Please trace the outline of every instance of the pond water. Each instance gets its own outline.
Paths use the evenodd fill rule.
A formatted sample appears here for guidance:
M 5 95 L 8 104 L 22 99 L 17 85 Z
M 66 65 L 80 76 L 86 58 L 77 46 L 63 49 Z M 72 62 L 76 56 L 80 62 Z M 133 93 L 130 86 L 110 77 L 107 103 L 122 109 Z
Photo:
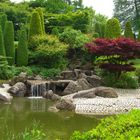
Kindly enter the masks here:
M 38 99 L 18 98 L 14 98 L 11 104 L 0 104 L 0 139 L 2 140 L 6 140 L 3 136 L 9 133 L 12 133 L 16 135 L 24 131 L 26 127 L 27 128 L 31 126 L 35 121 L 40 123 L 39 124 L 44 128 L 42 129 L 46 132 L 47 138 L 47 140 L 54 140 L 57 138 L 63 140 L 69 140 L 70 135 L 75 131 L 73 130 L 78 130 L 82 132 L 87 131 L 91 129 L 96 127 L 100 120 L 100 117 L 96 116 L 89 116 L 76 114 L 72 112 L 60 112 L 54 113 L 56 112 L 51 112 L 48 110 L 49 106 L 53 105 L 53 103 L 45 99 Z

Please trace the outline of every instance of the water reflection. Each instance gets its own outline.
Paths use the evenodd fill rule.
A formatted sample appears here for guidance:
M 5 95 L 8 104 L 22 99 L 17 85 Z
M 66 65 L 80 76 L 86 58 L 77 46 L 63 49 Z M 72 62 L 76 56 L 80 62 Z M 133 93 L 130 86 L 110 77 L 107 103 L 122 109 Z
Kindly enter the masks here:
M 4 132 L 12 130 L 14 134 L 17 134 L 22 132 L 26 128 L 31 126 L 34 121 L 39 121 L 47 135 L 47 140 L 54 140 L 58 138 L 62 140 L 68 140 L 70 136 L 73 132 L 75 130 L 85 131 L 89 130 L 93 128 L 97 125 L 99 121 L 96 117 L 92 116 L 93 117 L 89 116 L 78 115 L 72 112 L 60 112 L 56 113 L 47 111 L 49 110 L 47 109 L 54 104 L 53 103 L 48 101 L 49 100 L 41 99 L 37 99 L 19 98 L 15 98 L 12 102 L 11 104 L 1 104 L 0 107 L 0 132 L 1 140 L 3 135 L 5 135 Z

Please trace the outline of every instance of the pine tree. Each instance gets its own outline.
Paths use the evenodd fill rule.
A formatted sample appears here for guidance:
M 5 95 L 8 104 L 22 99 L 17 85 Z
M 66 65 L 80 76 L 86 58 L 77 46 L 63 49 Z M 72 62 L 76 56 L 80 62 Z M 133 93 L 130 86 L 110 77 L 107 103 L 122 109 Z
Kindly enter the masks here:
M 19 43 L 18 44 L 17 53 L 16 57 L 17 55 L 16 62 L 17 66 L 27 66 L 28 64 L 28 48 L 27 37 L 27 33 L 25 29 L 22 29 L 20 32 Z
M 116 38 L 121 36 L 121 29 L 120 24 L 118 19 L 114 18 L 111 18 L 113 19 L 109 19 L 107 22 L 106 27 L 106 38 Z
M 6 56 L 4 44 L 3 34 L 1 26 L 0 27 L 0 56 L 4 56 L 5 57 Z
M 29 37 L 29 41 L 31 41 L 31 38 L 36 35 L 42 35 L 43 34 L 41 22 L 41 19 L 38 12 L 36 11 L 34 11 L 31 18 L 30 24 Z
M 2 14 L 0 17 L 0 24 L 2 28 L 3 33 L 4 33 L 5 25 L 5 24 L 7 20 L 7 15 L 6 14 Z
M 43 13 L 42 8 L 38 8 L 36 9 L 40 16 L 41 20 L 42 30 L 44 34 L 45 32 L 44 19 L 44 17 Z
M 128 38 L 134 39 L 134 34 L 133 34 L 131 22 L 127 21 L 129 22 L 126 22 L 125 26 L 125 30 L 124 35 L 127 39 Z
M 8 60 L 8 64 L 11 65 L 13 65 L 15 62 L 15 54 L 14 39 L 14 31 L 13 22 L 11 21 L 6 21 L 4 32 L 4 42 L 6 53 L 6 57 L 10 57 L 6 60 Z

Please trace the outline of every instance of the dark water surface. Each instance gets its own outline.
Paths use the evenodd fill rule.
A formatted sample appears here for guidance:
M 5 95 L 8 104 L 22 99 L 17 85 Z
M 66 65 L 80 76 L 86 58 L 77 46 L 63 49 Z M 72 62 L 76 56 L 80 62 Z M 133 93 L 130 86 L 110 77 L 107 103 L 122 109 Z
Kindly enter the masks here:
M 93 116 L 79 115 L 72 112 L 60 112 L 54 113 L 56 112 L 51 112 L 48 110 L 49 106 L 53 105 L 53 103 L 45 99 L 38 99 L 18 98 L 14 98 L 11 104 L 0 104 L 0 140 L 6 140 L 2 138 L 4 137 L 2 136 L 9 132 L 6 131 L 8 131 L 13 133 L 16 135 L 22 132 L 27 128 L 31 126 L 34 122 L 35 121 L 39 122 L 43 129 L 46 133 L 47 137 L 47 140 L 54 140 L 57 138 L 63 140 L 69 140 L 70 135 L 76 130 L 83 132 L 83 131 L 87 131 L 91 129 L 96 127 L 100 120 L 97 116 Z

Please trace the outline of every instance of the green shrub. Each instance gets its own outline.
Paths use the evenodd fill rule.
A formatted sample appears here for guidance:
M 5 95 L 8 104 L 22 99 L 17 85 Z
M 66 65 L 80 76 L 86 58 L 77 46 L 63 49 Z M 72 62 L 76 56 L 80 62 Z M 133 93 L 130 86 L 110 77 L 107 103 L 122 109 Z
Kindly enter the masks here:
M 140 138 L 140 110 L 133 110 L 127 114 L 123 114 L 112 117 L 110 117 L 103 119 L 99 125 L 94 129 L 90 131 L 84 133 L 76 132 L 72 135 L 71 140 L 139 140 Z
M 106 38 L 110 39 L 108 38 L 116 38 L 121 36 L 121 27 L 118 19 L 114 18 L 111 18 L 113 19 L 109 19 L 107 22 L 106 27 L 106 36 L 105 34 Z
M 25 29 L 23 30 L 21 30 L 19 41 L 17 51 L 17 55 L 16 62 L 17 66 L 27 66 L 28 64 L 28 48 L 27 44 L 28 46 L 27 41 L 27 34 Z
M 5 47 L 4 46 L 4 42 L 2 30 L 1 25 L 0 28 L 0 56 L 5 56 L 6 57 Z
M 54 27 L 56 28 L 53 28 L 51 34 L 54 35 L 59 36 L 59 32 L 58 28 Z
M 133 34 L 131 22 L 126 22 L 125 27 L 124 35 L 127 39 L 128 38 L 134 39 L 134 34 Z
M 38 7 L 40 8 L 36 8 L 36 10 L 39 14 L 41 19 L 42 31 L 44 34 L 45 32 L 44 19 L 43 11 L 42 8 Z
M 60 42 L 57 38 L 57 37 L 46 35 L 46 37 L 44 36 L 42 41 L 42 37 L 41 36 L 39 37 L 38 35 L 38 41 L 36 39 L 36 43 L 37 42 L 39 42 L 39 46 L 35 47 L 37 48 L 33 50 L 35 51 L 30 51 L 30 63 L 35 64 L 41 65 L 48 68 L 58 68 L 62 69 L 66 67 L 67 63 L 66 56 L 68 46 Z M 41 37 L 41 39 L 39 38 Z M 43 43 L 40 43 L 41 42 Z
M 71 48 L 82 48 L 86 42 L 87 43 L 89 40 L 89 38 L 85 35 L 80 32 L 82 31 L 78 31 L 73 29 L 68 28 L 66 29 L 65 29 L 63 33 L 61 33 L 59 37 L 60 41 L 64 42 L 70 45 L 68 46 Z
M 0 56 L 0 79 L 5 80 L 7 80 L 13 77 L 14 76 L 13 72 L 10 65 L 9 67 L 6 60 L 5 62 L 6 57 Z
M 120 74 L 122 75 L 118 78 L 119 77 L 115 77 L 117 76 L 113 73 L 107 72 L 103 72 L 102 75 L 104 82 L 105 86 L 115 87 L 118 88 L 135 89 L 139 87 L 138 78 L 136 75 L 129 73 L 131 72 Z
M 7 15 L 3 13 L 0 17 L 0 24 L 2 28 L 3 33 L 4 33 L 5 25 L 5 24 L 7 20 Z
M 10 58 L 6 59 L 8 60 L 8 64 L 11 65 L 15 64 L 15 54 L 14 39 L 14 31 L 13 22 L 11 21 L 6 21 L 4 33 L 4 43 L 6 52 L 6 56 Z
M 38 35 L 42 35 L 43 33 L 42 29 L 41 18 L 38 12 L 36 11 L 34 11 L 32 15 L 30 23 L 29 36 L 29 41 L 31 41 L 33 36 Z M 30 43 L 31 45 L 31 42 Z

